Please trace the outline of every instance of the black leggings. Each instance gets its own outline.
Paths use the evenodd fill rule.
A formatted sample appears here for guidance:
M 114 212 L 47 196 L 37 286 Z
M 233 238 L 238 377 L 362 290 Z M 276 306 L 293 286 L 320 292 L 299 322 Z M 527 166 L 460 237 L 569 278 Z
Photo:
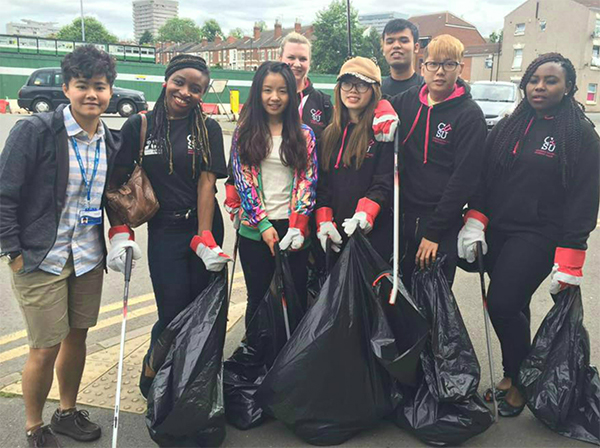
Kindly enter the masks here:
M 264 296 L 268 290 L 275 271 L 275 260 L 264 240 L 256 241 L 240 236 L 239 247 L 239 254 L 247 290 L 248 299 L 245 317 L 246 328 Z M 306 309 L 307 293 L 307 264 L 309 252 L 307 249 L 298 251 L 289 251 L 288 259 L 296 291 L 303 308 Z M 280 240 L 285 236 L 289 224 L 288 220 L 271 221 L 278 234 Z
M 484 261 L 491 280 L 488 292 L 488 308 L 491 320 L 501 345 L 504 372 L 504 376 L 510 378 L 514 385 L 518 385 L 518 376 L 521 364 L 528 354 L 531 346 L 530 313 L 529 308 L 532 296 L 539 286 L 550 273 L 553 266 L 553 250 L 542 248 L 518 236 L 509 236 L 489 231 L 486 235 L 488 251 Z
M 399 265 L 402 282 L 409 292 L 412 286 L 412 276 L 416 268 L 419 269 L 415 262 L 416 255 L 425 231 L 430 219 L 428 215 L 422 215 L 407 213 L 401 214 L 400 225 L 400 245 L 399 249 L 400 259 Z M 452 287 L 456 271 L 458 258 L 457 247 L 458 234 L 462 224 L 459 216 L 453 226 L 448 230 L 442 234 L 439 243 L 438 252 L 438 256 L 446 255 L 446 259 L 442 269 L 450 287 Z

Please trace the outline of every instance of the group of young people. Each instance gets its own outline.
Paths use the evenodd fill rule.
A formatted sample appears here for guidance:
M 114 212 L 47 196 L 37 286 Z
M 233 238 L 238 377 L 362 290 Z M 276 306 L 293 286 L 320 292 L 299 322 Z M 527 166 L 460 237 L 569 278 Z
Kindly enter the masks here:
M 552 292 L 581 283 L 587 238 L 596 225 L 599 200 L 600 139 L 575 99 L 576 73 L 570 61 L 558 53 L 543 54 L 530 64 L 519 85 L 526 95 L 521 105 L 488 134 L 483 114 L 471 97 L 468 84 L 461 79 L 464 46 L 449 34 L 436 37 L 426 47 L 420 77 L 413 66 L 419 48 L 418 29 L 405 19 L 390 20 L 382 33 L 382 50 L 392 74 L 384 80 L 376 63 L 364 57 L 352 57 L 341 66 L 332 98 L 315 89 L 308 77 L 312 48 L 306 37 L 292 32 L 282 40 L 279 61 L 268 61 L 259 66 L 233 136 L 228 170 L 220 125 L 202 113 L 201 102 L 211 80 L 206 61 L 193 55 L 176 55 L 166 68 L 163 89 L 151 113 L 130 117 L 119 132 L 110 131 L 99 119 L 110 99 L 116 74 L 114 60 L 92 46 L 79 47 L 62 61 L 63 89 L 71 103 L 50 113 L 34 115 L 16 123 L 0 156 L 0 246 L 10 265 L 14 292 L 24 317 L 31 349 L 22 374 L 28 446 L 60 446 L 54 431 L 81 441 L 98 439 L 101 429 L 75 404 L 85 360 L 87 330 L 97 322 L 105 265 L 118 272 L 124 271 L 126 248 L 132 248 L 134 260 L 143 257 L 132 230 L 110 211 L 109 250 L 105 251 L 103 211 L 107 185 L 120 185 L 138 162 L 142 165 L 160 202 L 160 210 L 148 223 L 148 262 L 159 315 L 151 337 L 151 347 L 165 327 L 207 286 L 211 272 L 221 271 L 231 258 L 221 250 L 225 226 L 215 196 L 217 179 L 227 177 L 225 207 L 239 231 L 239 252 L 248 294 L 246 322 L 250 320 L 268 288 L 275 269 L 274 252 L 286 250 L 299 298 L 306 300 L 308 246 L 340 252 L 355 231 L 362 231 L 384 259 L 389 260 L 396 242 L 399 247 L 402 280 L 409 289 L 413 271 L 426 268 L 440 255 L 445 255 L 444 273 L 452 285 L 459 257 L 474 263 L 477 242 L 482 242 L 490 281 L 488 307 L 502 349 L 504 377 L 497 387 L 501 416 L 519 415 L 525 402 L 518 385 L 518 370 L 530 347 L 529 307 L 532 296 L 543 280 L 552 272 Z M 56 367 L 61 400 L 49 426 L 43 426 L 42 413 Z M 393 210 L 394 167 L 393 138 L 400 144 L 400 210 Z M 145 357 L 140 385 L 146 393 L 154 375 Z M 393 213 L 400 214 L 400 242 L 393 241 Z

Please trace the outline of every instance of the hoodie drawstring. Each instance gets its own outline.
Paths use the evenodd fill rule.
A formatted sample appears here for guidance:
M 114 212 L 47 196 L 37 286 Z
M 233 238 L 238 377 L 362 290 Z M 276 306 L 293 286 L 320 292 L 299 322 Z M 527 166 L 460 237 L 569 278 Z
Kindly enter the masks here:
M 428 155 L 429 134 L 430 126 L 430 117 L 432 108 L 428 106 L 428 111 L 427 115 L 425 136 L 424 159 L 423 163 L 426 164 Z M 422 103 L 417 114 L 410 130 L 408 134 L 402 143 L 404 145 L 408 140 L 410 138 L 416 127 L 418 122 L 424 105 Z
M 534 117 L 532 117 L 524 133 L 523 137 L 517 141 L 513 150 L 513 155 L 515 155 L 520 146 L 521 142 L 522 139 L 526 137 L 534 120 Z
M 343 134 L 342 141 L 337 158 L 335 166 L 335 169 L 338 169 L 342 155 L 344 147 L 346 137 L 349 126 L 349 122 L 345 128 Z

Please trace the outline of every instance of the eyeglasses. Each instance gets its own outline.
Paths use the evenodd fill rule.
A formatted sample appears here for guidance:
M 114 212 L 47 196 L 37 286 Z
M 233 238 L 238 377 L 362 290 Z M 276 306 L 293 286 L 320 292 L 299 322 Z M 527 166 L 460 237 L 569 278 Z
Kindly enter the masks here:
M 358 82 L 354 83 L 349 81 L 342 81 L 340 85 L 341 89 L 342 90 L 347 92 L 351 91 L 355 86 L 358 93 L 366 93 L 369 89 L 370 85 L 364 82 Z
M 458 62 L 449 60 L 442 63 L 438 62 L 430 61 L 424 63 L 426 70 L 432 72 L 437 72 L 442 66 L 445 72 L 451 72 L 455 71 L 460 64 Z

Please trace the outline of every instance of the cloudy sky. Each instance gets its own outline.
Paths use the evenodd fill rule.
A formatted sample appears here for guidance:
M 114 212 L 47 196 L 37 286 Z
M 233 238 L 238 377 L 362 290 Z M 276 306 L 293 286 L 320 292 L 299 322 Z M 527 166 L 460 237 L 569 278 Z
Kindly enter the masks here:
M 236 0 L 229 2 L 232 7 L 227 8 L 227 2 L 210 0 L 179 0 L 179 16 L 191 18 L 200 25 L 207 19 L 216 19 L 225 32 L 233 28 L 239 27 L 249 33 L 255 21 L 264 20 L 270 28 L 278 18 L 285 27 L 291 27 L 297 17 L 303 24 L 312 22 L 317 12 L 327 4 L 327 0 L 299 0 L 295 2 L 280 0 L 258 0 L 244 1 Z M 525 0 L 457 0 L 450 2 L 443 0 L 418 0 L 402 2 L 393 2 L 398 6 L 386 5 L 384 1 L 361 0 L 353 0 L 352 4 L 361 14 L 394 11 L 410 15 L 417 15 L 448 10 L 477 26 L 483 36 L 488 36 L 491 32 L 502 28 L 504 17 Z M 4 33 L 6 23 L 28 19 L 57 22 L 59 26 L 67 24 L 80 14 L 80 0 L 0 0 L 1 10 L 6 12 L 0 16 L 0 33 Z M 123 39 L 133 38 L 132 7 L 132 0 L 83 0 L 84 13 L 95 17 L 102 21 L 112 33 Z

